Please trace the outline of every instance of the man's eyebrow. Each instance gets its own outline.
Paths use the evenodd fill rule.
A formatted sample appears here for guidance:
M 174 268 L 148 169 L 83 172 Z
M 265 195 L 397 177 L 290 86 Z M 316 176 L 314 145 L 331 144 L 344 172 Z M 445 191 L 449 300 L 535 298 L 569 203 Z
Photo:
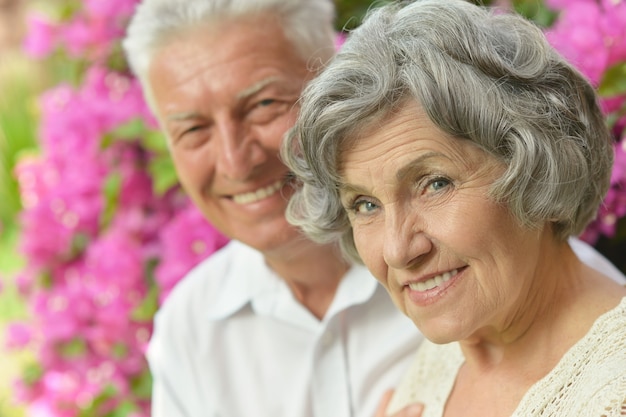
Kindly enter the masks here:
M 278 81 L 279 77 L 273 76 L 262 80 L 243 90 L 237 93 L 236 97 L 237 101 L 244 100 L 256 94 L 267 86 Z M 184 121 L 199 118 L 202 116 L 198 113 L 194 112 L 184 112 L 180 113 L 177 113 L 166 116 L 166 120 L 171 121 Z
M 273 76 L 262 80 L 247 88 L 239 92 L 236 96 L 237 100 L 243 100 L 248 98 L 256 94 L 268 85 L 278 81 L 279 77 Z
M 187 120 L 194 119 L 199 117 L 199 114 L 195 112 L 185 112 L 181 113 L 177 113 L 169 115 L 166 116 L 166 119 L 172 121 L 182 121 Z

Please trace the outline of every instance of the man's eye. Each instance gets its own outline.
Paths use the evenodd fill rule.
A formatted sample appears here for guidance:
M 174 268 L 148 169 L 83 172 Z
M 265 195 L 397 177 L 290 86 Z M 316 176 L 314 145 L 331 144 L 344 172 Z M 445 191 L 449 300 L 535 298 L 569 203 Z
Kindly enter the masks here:
M 210 139 L 210 133 L 207 129 L 207 125 L 195 125 L 181 132 L 181 133 L 174 142 L 175 146 L 180 147 L 186 149 L 194 149 L 200 147 Z
M 251 109 L 249 109 L 245 117 L 252 123 L 257 124 L 264 124 L 272 122 L 277 118 L 287 113 L 290 109 L 287 102 L 269 98 L 258 101 Z
M 269 98 L 261 100 L 257 104 L 257 106 L 262 107 L 268 106 L 274 103 L 276 100 Z
M 183 134 L 184 135 L 196 132 L 201 130 L 204 126 L 198 125 L 197 126 L 193 126 L 184 131 Z

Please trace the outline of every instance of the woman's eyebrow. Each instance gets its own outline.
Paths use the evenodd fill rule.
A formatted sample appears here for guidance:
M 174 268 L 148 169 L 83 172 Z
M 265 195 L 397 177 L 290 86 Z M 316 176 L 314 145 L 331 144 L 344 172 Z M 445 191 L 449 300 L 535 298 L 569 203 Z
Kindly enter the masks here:
M 445 157 L 442 153 L 438 152 L 431 151 L 423 154 L 417 157 L 406 164 L 399 169 L 396 173 L 396 179 L 399 181 L 403 181 L 408 177 L 413 175 L 415 171 L 423 167 L 430 160 L 438 158 Z

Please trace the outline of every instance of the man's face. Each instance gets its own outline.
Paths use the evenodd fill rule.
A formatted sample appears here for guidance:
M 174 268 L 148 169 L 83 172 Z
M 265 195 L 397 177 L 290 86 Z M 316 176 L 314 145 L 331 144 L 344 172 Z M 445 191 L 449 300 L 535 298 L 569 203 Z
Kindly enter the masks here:
M 299 233 L 285 221 L 284 212 L 293 189 L 285 184 L 287 169 L 279 160 L 279 148 L 284 135 L 295 121 L 297 110 L 295 106 L 304 84 L 312 75 L 307 69 L 307 63 L 299 57 L 286 40 L 281 29 L 270 19 L 258 18 L 242 22 L 225 24 L 215 29 L 198 29 L 172 39 L 155 54 L 148 75 L 148 81 L 152 88 L 154 108 L 158 119 L 168 138 L 172 157 L 182 184 L 189 196 L 210 222 L 230 238 L 239 240 L 266 253 L 279 250 L 299 237 Z

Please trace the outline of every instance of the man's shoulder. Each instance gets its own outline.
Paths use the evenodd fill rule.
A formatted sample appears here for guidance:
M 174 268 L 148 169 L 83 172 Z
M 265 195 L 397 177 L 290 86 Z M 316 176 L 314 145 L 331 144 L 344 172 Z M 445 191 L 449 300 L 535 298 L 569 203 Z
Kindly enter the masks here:
M 622 272 L 592 246 L 577 238 L 571 236 L 569 243 L 571 247 L 581 261 L 589 266 L 613 279 L 615 281 L 621 284 L 626 283 L 626 278 Z

